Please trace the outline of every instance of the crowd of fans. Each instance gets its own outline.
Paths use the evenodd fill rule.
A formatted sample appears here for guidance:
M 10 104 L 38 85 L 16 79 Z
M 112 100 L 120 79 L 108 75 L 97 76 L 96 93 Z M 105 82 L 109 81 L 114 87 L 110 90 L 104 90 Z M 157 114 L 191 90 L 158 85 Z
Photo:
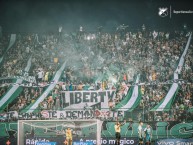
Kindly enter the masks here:
M 10 35 L 6 34 L 2 35 L 1 34 L 0 41 L 0 66 L 1 64 L 1 59 L 5 53 L 8 47 L 9 42 L 10 38 Z M 7 86 L 3 87 L 0 87 L 0 99 L 2 95 L 3 97 L 3 93 L 4 95 L 5 93 L 8 89 L 8 87 Z
M 30 55 L 30 51 L 29 50 L 28 52 L 26 47 L 31 43 L 29 40 L 29 36 L 27 35 L 18 35 L 15 43 L 4 55 L 4 57 L 0 66 L 0 77 L 2 78 L 1 82 L 3 82 L 3 88 L 2 86 L 0 87 L 1 93 L 0 98 L 5 95 L 5 94 L 9 89 L 9 85 L 6 85 L 6 83 L 15 82 L 14 80 L 12 81 L 8 80 L 14 76 L 17 76 L 21 74 L 22 70 L 24 70 L 27 65 L 28 60 Z M 4 48 L 8 47 L 8 42 L 5 46 L 4 44 Z M 5 79 L 5 81 L 2 80 Z
M 141 89 L 143 96 L 143 98 L 140 103 L 139 108 L 140 109 L 141 107 L 141 109 L 145 108 L 145 112 L 144 117 L 146 121 L 150 120 L 163 121 L 183 121 L 192 120 L 192 114 L 189 110 L 193 108 L 192 103 L 193 105 L 193 96 L 192 92 L 193 90 L 192 79 L 193 75 L 192 70 L 193 72 L 192 55 L 193 57 L 192 45 L 190 45 L 190 49 L 189 47 L 185 60 L 185 64 L 183 66 L 182 71 L 179 75 L 179 79 L 184 79 L 182 80 L 186 83 L 184 84 L 179 85 L 179 88 L 173 102 L 173 105 L 170 111 L 166 112 L 150 112 L 150 108 L 151 109 L 157 105 L 166 95 L 171 86 L 172 85 L 166 84 L 168 85 L 159 85 L 153 86 L 155 85 L 149 86 L 142 86 Z M 140 117 L 137 119 L 143 118 L 143 113 L 140 112 L 138 116 Z
M 129 89 L 131 84 L 135 81 L 137 74 L 140 74 L 140 82 L 163 82 L 173 79 L 173 75 L 187 42 L 187 38 L 186 33 L 182 31 L 168 32 L 146 31 L 145 29 L 134 32 L 129 32 L 125 30 L 118 30 L 114 33 L 104 33 L 100 31 L 95 33 L 87 33 L 82 30 L 76 33 L 42 34 L 29 34 L 27 35 L 19 34 L 13 47 L 7 53 L 3 65 L 1 65 L 0 74 L 1 77 L 9 77 L 20 74 L 20 73 L 25 67 L 30 56 L 32 56 L 32 65 L 28 75 L 36 77 L 36 87 L 24 87 L 22 93 L 9 106 L 9 110 L 16 110 L 20 111 L 33 102 L 42 94 L 46 87 L 40 85 L 51 83 L 56 71 L 64 61 L 67 61 L 67 65 L 58 84 L 55 87 L 44 100 L 39 105 L 39 109 L 62 109 L 61 98 L 61 91 L 71 91 L 116 89 L 116 95 L 113 101 L 115 105 L 124 99 Z M 144 114 L 140 112 L 138 115 L 140 119 L 144 115 L 146 120 L 157 120 L 172 121 L 180 118 L 180 113 L 182 117 L 185 111 L 192 106 L 192 85 L 181 85 L 176 97 L 172 111 L 168 113 L 163 112 L 161 119 L 158 112 L 148 113 L 150 109 L 154 107 L 165 97 L 171 85 L 170 84 L 164 85 L 155 84 L 157 85 L 147 85 L 141 86 L 142 98 L 137 109 L 146 108 Z M 193 68 L 192 59 L 192 50 L 189 49 L 183 69 L 180 77 L 185 80 L 192 80 Z M 1 88 L 0 92 L 2 96 L 6 91 L 6 88 Z M 187 119 L 189 116 L 188 111 L 186 117 Z M 183 116 L 180 120 L 184 120 Z
M 186 120 L 193 120 L 193 113 L 192 115 L 189 111 L 189 109 L 193 109 L 193 85 L 191 84 L 184 84 L 182 85 L 181 85 L 176 97 L 173 107 L 173 111 L 176 117 L 176 121 L 177 120 L 179 119 L 183 121 Z M 185 59 L 185 63 L 183 67 L 182 72 L 180 76 L 180 78 L 186 81 L 187 82 L 192 83 L 193 81 L 193 62 L 192 58 L 193 54 L 193 43 L 191 43 L 190 48 L 189 48 Z
M 0 67 L 0 77 L 9 77 L 17 75 L 19 75 L 22 70 L 26 67 L 28 59 L 29 59 L 30 51 L 27 51 L 26 47 L 30 44 L 29 37 L 28 35 L 18 35 L 15 44 L 7 51 L 3 60 L 3 64 Z

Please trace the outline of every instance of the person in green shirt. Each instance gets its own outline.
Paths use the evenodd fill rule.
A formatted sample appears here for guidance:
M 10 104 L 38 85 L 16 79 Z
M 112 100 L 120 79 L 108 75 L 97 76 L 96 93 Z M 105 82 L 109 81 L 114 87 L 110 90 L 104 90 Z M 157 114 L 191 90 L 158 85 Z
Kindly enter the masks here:
M 184 110 L 185 107 L 184 104 L 181 104 L 179 107 L 180 110 Z

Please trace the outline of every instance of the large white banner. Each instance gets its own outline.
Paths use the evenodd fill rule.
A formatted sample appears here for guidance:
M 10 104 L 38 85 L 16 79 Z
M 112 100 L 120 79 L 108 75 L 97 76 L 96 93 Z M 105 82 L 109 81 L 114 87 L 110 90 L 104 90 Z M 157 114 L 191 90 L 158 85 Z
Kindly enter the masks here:
M 89 107 L 94 108 L 91 106 L 94 106 L 99 105 L 101 109 L 109 109 L 108 103 L 109 101 L 109 99 L 113 98 L 115 94 L 115 91 L 113 90 L 105 90 L 103 91 L 66 91 L 62 92 L 62 96 L 61 100 L 63 105 L 63 108 L 68 109 L 89 109 Z

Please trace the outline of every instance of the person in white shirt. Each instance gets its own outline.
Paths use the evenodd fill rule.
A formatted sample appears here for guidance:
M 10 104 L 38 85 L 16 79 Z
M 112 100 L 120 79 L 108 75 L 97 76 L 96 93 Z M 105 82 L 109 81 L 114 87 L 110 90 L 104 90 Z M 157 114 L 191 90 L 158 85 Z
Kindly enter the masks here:
M 126 119 L 124 122 L 124 123 L 121 124 L 121 123 L 117 121 L 114 127 L 115 129 L 116 135 L 115 133 L 116 138 L 116 142 L 115 145 L 120 145 L 120 141 L 121 135 L 120 134 L 121 130 L 121 126 L 125 124 L 126 123 Z
M 38 75 L 38 83 L 42 82 L 42 77 L 43 79 L 44 74 L 43 70 L 39 70 Z
M 62 85 L 62 90 L 65 91 L 66 91 L 66 84 L 64 82 Z
M 26 48 L 26 53 L 29 53 L 30 51 L 30 49 L 28 45 Z
M 143 122 L 141 121 L 139 122 L 138 131 L 139 141 L 139 145 L 142 145 L 143 143 L 143 130 L 142 125 L 143 127 Z
M 62 26 L 59 26 L 59 30 L 58 28 L 59 34 L 59 39 L 61 36 L 62 30 Z

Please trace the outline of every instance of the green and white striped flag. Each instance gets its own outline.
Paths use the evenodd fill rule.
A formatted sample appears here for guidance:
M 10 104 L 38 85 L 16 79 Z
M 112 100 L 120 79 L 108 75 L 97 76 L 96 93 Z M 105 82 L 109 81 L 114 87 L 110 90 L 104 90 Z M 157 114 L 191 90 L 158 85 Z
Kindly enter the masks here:
M 178 83 L 176 83 L 174 82 L 171 87 L 164 99 L 150 111 L 166 111 L 170 110 L 172 105 L 173 101 L 174 100 L 177 93 L 178 87 L 179 89 Z M 178 78 L 178 74 L 180 74 L 184 63 L 186 54 L 190 44 L 192 34 L 190 35 L 185 48 L 183 53 L 181 57 L 178 65 L 174 73 L 174 80 L 177 80 Z
M 173 103 L 173 99 L 174 100 L 176 95 L 178 91 L 179 86 L 178 85 L 177 83 L 173 83 L 169 91 L 165 97 L 166 98 L 162 99 L 162 101 L 152 109 L 150 110 L 153 111 L 169 111 L 171 108 Z
M 131 87 L 129 90 L 128 94 L 126 96 L 119 104 L 115 106 L 115 110 L 124 111 L 131 111 L 138 106 L 139 103 L 141 99 L 141 92 L 140 87 L 136 84 L 139 83 L 140 75 L 137 75 L 136 82 L 135 80 L 136 85 L 132 86 Z
M 12 85 L 3 97 L 1 97 L 0 102 L 0 109 L 1 111 L 10 103 L 20 94 L 23 89 L 23 88 L 18 85 L 13 85 L 13 87 Z M 32 57 L 30 57 L 27 63 L 27 65 L 25 69 L 26 73 L 27 72 L 30 70 L 31 66 L 31 61 Z M 16 82 L 14 83 L 18 84 L 22 83 L 22 80 L 20 79 L 18 79 L 14 81 Z
M 60 68 L 55 74 L 54 78 L 53 79 L 53 83 L 49 85 L 43 93 L 35 102 L 31 104 L 21 111 L 23 113 L 28 112 L 26 113 L 31 113 L 38 110 L 35 110 L 38 106 L 48 95 L 54 88 L 58 82 L 60 78 L 62 75 L 62 73 L 66 65 L 66 62 L 64 62 Z

